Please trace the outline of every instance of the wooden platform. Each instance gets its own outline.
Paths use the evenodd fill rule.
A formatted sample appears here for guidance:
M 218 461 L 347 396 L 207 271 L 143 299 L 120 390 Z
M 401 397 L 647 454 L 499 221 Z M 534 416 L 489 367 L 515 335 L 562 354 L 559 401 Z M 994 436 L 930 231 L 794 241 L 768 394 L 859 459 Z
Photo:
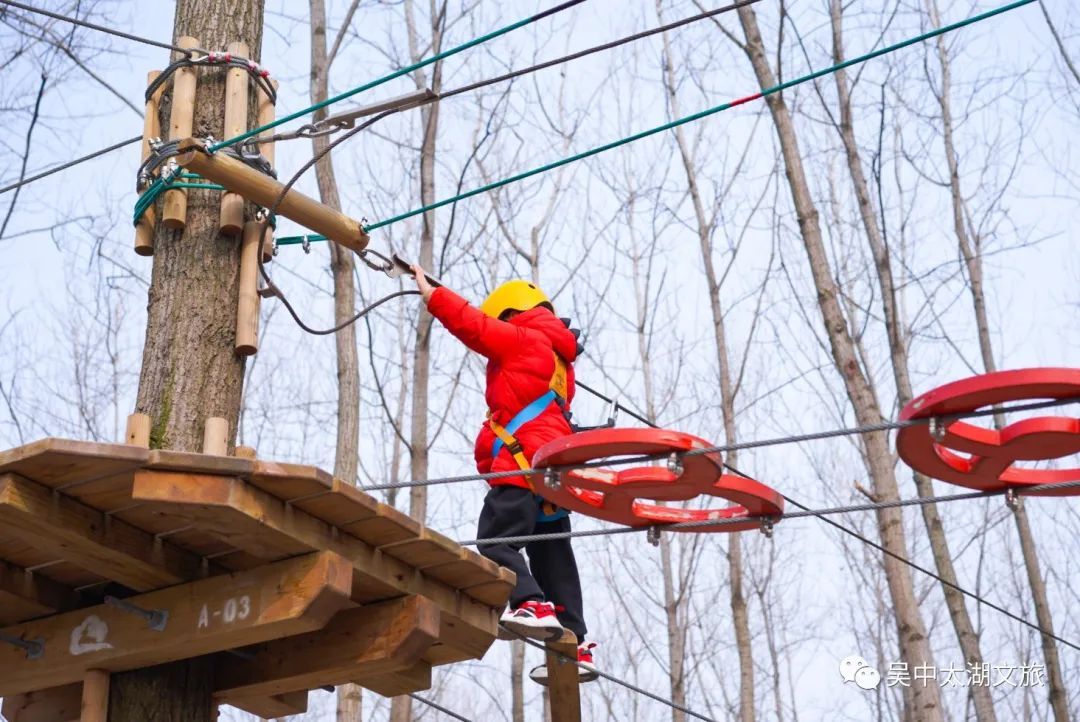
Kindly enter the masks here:
M 88 670 L 122 671 L 205 654 L 223 655 L 216 683 L 216 698 L 261 716 L 275 717 L 304 711 L 307 690 L 352 681 L 390 696 L 429 687 L 431 666 L 482 657 L 496 636 L 498 616 L 513 586 L 513 574 L 317 468 L 232 457 L 150 450 L 136 446 L 47 439 L 0 453 L 0 640 L 23 640 L 21 645 L 0 641 L 0 696 L 9 697 L 4 712 L 21 709 L 17 720 L 62 719 Z M 156 630 L 144 613 L 167 612 L 165 625 Z

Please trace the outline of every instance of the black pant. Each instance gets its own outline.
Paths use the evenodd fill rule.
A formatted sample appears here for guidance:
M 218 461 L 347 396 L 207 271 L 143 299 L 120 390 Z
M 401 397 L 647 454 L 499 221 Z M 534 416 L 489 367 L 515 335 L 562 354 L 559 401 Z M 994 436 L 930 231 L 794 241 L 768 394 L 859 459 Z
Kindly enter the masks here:
M 561 624 L 575 633 L 579 641 L 583 641 L 587 630 L 584 620 L 581 585 L 570 538 L 527 543 L 479 545 L 478 552 L 516 573 L 518 580 L 509 600 L 512 609 L 529 600 L 548 601 L 565 609 L 557 615 Z M 513 486 L 493 486 L 486 495 L 479 519 L 477 538 L 484 539 L 570 531 L 571 526 L 569 517 L 549 522 L 537 521 L 541 502 L 529 489 Z M 527 565 L 519 550 L 524 546 L 530 560 Z

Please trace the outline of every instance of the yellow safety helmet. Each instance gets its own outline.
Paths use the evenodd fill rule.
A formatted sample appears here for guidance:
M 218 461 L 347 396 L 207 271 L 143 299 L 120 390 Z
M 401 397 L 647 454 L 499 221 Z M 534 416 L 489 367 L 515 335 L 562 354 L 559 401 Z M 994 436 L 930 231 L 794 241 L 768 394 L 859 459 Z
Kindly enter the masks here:
M 536 285 L 520 278 L 502 283 L 481 303 L 480 310 L 487 315 L 497 319 L 508 310 L 523 312 L 544 304 L 552 305 L 550 300 L 544 292 Z

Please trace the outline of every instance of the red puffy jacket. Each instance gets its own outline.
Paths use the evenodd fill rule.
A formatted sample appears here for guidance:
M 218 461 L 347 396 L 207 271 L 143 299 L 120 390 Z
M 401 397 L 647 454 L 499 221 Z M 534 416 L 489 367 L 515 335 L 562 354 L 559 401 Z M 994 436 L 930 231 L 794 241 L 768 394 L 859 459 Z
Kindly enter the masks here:
M 562 321 L 546 308 L 538 307 L 519 314 L 505 322 L 491 318 L 445 287 L 435 288 L 427 308 L 451 333 L 468 347 L 488 359 L 485 397 L 493 420 L 504 427 L 523 408 L 546 393 L 555 368 L 554 351 L 567 363 L 567 411 L 574 395 L 574 374 L 572 364 L 577 355 L 577 340 Z M 541 446 L 550 441 L 573 433 L 558 404 L 552 402 L 542 414 L 519 429 L 515 435 L 530 461 Z M 486 422 L 478 433 L 474 453 L 479 472 L 516 470 L 520 467 L 504 446 L 494 459 L 490 453 L 497 438 Z M 493 485 L 510 485 L 529 488 L 528 482 L 522 477 L 509 477 L 489 481 Z

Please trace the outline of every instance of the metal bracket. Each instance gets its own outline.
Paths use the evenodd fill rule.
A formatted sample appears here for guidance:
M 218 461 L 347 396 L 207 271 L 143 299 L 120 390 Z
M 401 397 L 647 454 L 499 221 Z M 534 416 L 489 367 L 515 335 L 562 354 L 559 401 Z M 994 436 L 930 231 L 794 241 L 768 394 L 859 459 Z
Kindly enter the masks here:
M 44 650 L 44 643 L 42 639 L 27 640 L 7 635 L 0 634 L 0 642 L 8 644 L 24 650 L 27 659 L 32 660 L 36 660 L 43 656 Z
M 947 427 L 939 417 L 931 417 L 929 420 L 929 433 L 934 440 L 940 443 L 944 441 L 946 435 Z
M 559 490 L 561 487 L 560 474 L 553 468 L 547 468 L 544 472 L 544 484 L 548 489 Z
M 308 234 L 304 234 L 302 237 L 301 244 L 304 254 L 310 254 L 311 250 L 311 246 Z
M 667 469 L 673 474 L 680 477 L 684 472 L 684 465 L 682 459 L 678 453 L 672 453 L 667 460 Z
M 760 531 L 766 538 L 771 539 L 773 536 L 773 531 L 775 524 L 775 520 L 771 517 L 763 517 L 760 521 Z
M 648 543 L 655 547 L 658 547 L 660 543 L 661 533 L 661 527 L 653 525 L 649 527 L 647 533 L 647 539 Z
M 106 595 L 104 601 L 107 605 L 112 606 L 126 613 L 132 614 L 144 618 L 147 622 L 149 628 L 156 631 L 164 631 L 166 627 L 168 619 L 168 610 L 148 610 L 110 595 Z
M 1010 488 L 1006 490 L 1004 497 L 1006 505 L 1014 512 L 1019 510 L 1020 504 L 1019 496 L 1016 493 L 1015 489 Z

